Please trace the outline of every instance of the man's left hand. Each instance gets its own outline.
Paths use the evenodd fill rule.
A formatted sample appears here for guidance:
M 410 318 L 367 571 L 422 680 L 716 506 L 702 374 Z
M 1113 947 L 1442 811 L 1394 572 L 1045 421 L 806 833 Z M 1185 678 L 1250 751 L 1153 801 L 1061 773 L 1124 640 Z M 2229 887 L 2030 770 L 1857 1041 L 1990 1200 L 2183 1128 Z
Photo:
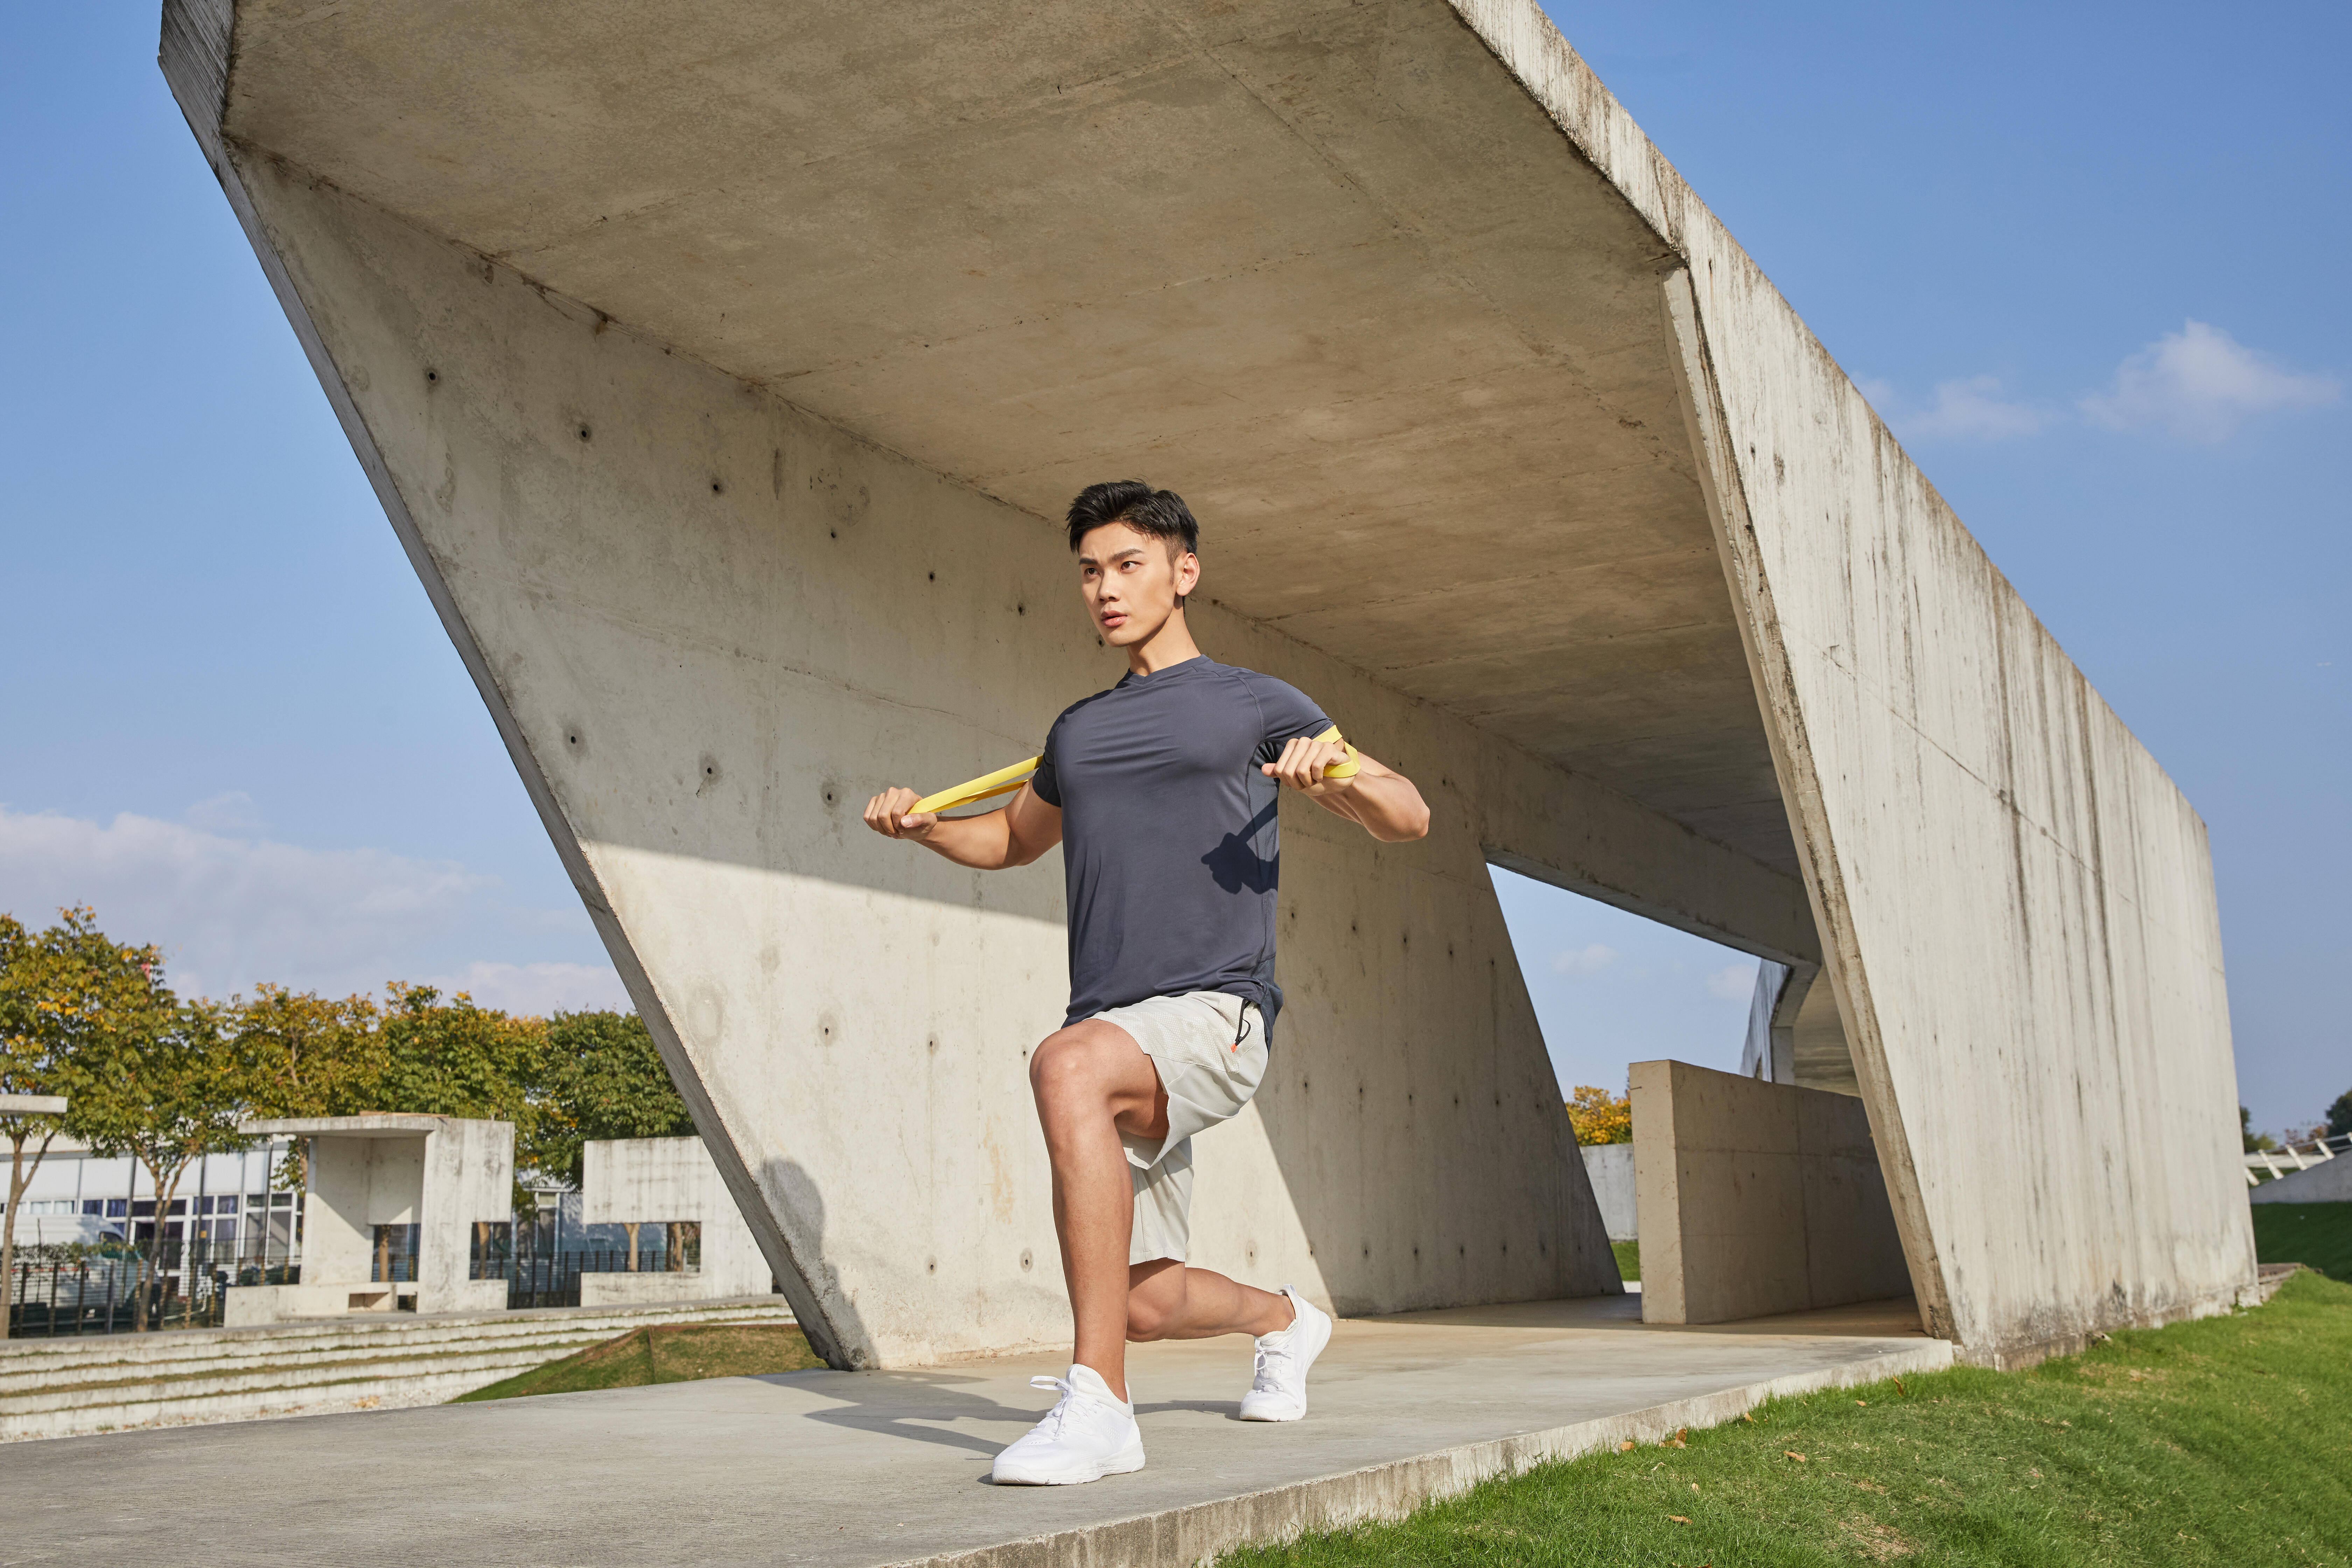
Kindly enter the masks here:
M 1347 761 L 1349 753 L 1343 743 L 1302 738 L 1289 740 L 1276 763 L 1262 765 L 1263 773 L 1313 798 L 1325 798 L 1346 794 L 1355 787 L 1357 776 L 1326 779 L 1324 770 L 1331 764 Z

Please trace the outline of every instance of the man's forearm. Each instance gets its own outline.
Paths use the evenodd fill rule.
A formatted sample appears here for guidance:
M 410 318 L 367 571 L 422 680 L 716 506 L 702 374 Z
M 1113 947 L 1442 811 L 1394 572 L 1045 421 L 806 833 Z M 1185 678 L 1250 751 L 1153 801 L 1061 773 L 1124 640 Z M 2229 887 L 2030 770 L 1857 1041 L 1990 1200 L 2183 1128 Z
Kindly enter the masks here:
M 1407 842 L 1423 837 L 1428 830 L 1429 810 L 1415 786 L 1403 775 L 1387 772 L 1376 774 L 1366 772 L 1345 797 L 1353 808 L 1349 815 L 1375 838 L 1384 842 Z
M 977 869 L 994 870 L 1023 863 L 1014 858 L 1014 843 L 1005 810 L 1000 809 L 974 816 L 940 819 L 919 843 L 956 864 Z

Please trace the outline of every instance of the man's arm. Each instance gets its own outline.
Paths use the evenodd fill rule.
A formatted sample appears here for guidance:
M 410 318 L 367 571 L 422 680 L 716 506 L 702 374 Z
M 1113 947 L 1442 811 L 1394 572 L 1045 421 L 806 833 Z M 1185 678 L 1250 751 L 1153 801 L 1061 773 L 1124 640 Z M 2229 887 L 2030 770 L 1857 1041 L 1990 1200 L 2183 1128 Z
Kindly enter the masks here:
M 1431 813 L 1411 780 L 1359 752 L 1359 772 L 1351 777 L 1326 779 L 1323 769 L 1348 757 L 1345 744 L 1297 737 L 1286 742 L 1278 761 L 1262 766 L 1263 773 L 1304 794 L 1331 813 L 1361 826 L 1375 838 L 1387 843 L 1417 840 L 1428 832 Z
M 871 798 L 863 814 L 867 826 L 884 837 L 915 841 L 959 865 L 987 870 L 1009 868 L 1030 864 L 1061 841 L 1061 810 L 1043 801 L 1025 783 L 1006 806 L 971 817 L 944 818 L 935 813 L 913 814 L 911 809 L 920 797 L 913 790 L 896 786 Z

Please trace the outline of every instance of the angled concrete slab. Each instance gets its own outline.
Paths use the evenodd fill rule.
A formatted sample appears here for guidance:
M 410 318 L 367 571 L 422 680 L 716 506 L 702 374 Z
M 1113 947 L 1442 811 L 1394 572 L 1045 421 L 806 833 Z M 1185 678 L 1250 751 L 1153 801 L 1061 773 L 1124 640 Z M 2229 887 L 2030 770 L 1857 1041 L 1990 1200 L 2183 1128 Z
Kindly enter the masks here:
M 1864 1100 L 1920 1309 L 1935 1331 L 1995 1361 L 2230 1302 L 2253 1279 L 2217 922 L 2203 825 L 1977 548 L 1833 362 L 1529 0 L 1124 7 L 1057 0 L 1006 19 L 946 8 L 316 8 L 284 0 L 169 0 L 163 66 L 794 1311 L 836 1364 L 906 1364 L 1058 1338 L 1063 1313 L 1022 1055 L 1059 1017 L 1063 912 L 1054 868 L 984 879 L 862 837 L 855 805 L 885 782 L 944 784 L 1032 752 L 1051 716 L 1118 673 L 1073 611 L 1055 514 L 1083 482 L 1135 472 L 1185 493 L 1206 521 L 1203 647 L 1300 684 L 1433 801 L 1426 843 L 1382 847 L 1295 816 L 1283 891 L 1284 1040 L 1256 1106 L 1202 1151 L 1199 1261 L 1365 1312 L 1613 1290 L 1614 1272 L 1486 871 L 1500 863 L 1819 976 L 1810 1067 Z
M 818 1373 L 46 1443 L 12 1450 L 0 1480 L 0 1509 L 18 1555 L 110 1563 L 185 1552 L 258 1563 L 374 1560 L 394 1542 L 404 1559 L 584 1565 L 686 1562 L 714 1565 L 1192 1563 L 1229 1546 L 1402 1511 L 1532 1464 L 1731 1419 L 1769 1397 L 1949 1365 L 1952 1346 L 1922 1335 L 1909 1302 L 1769 1321 L 1733 1331 L 1645 1329 L 1630 1297 L 1342 1321 L 1315 1375 L 1309 1417 L 1299 1424 L 1242 1423 L 1235 1413 L 1250 1364 L 1240 1342 L 1137 1346 L 1130 1368 L 1150 1461 L 1142 1472 L 1077 1488 L 994 1488 L 984 1481 L 992 1456 L 1052 1402 L 1026 1380 L 1065 1367 L 1038 1357 L 903 1373 Z M 92 1477 L 112 1495 L 171 1495 L 162 1510 L 78 1507 Z M 254 1476 L 269 1477 L 268 1529 L 256 1530 L 248 1494 Z

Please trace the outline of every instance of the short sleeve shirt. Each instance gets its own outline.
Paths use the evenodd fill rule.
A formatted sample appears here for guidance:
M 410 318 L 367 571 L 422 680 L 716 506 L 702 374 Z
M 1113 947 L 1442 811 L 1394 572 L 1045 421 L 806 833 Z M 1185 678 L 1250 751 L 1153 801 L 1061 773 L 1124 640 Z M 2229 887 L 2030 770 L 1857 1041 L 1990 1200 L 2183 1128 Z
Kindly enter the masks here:
M 1202 657 L 1141 677 L 1131 672 L 1112 688 L 1071 706 L 1053 725 L 1031 785 L 1040 799 L 1062 809 L 1071 993 L 1066 1023 L 1153 996 L 1203 990 L 1236 994 L 1256 1004 L 1269 1031 L 1282 997 L 1275 983 L 1279 785 L 1258 770 L 1295 737 L 1314 737 L 1331 726 L 1317 704 L 1282 680 Z

